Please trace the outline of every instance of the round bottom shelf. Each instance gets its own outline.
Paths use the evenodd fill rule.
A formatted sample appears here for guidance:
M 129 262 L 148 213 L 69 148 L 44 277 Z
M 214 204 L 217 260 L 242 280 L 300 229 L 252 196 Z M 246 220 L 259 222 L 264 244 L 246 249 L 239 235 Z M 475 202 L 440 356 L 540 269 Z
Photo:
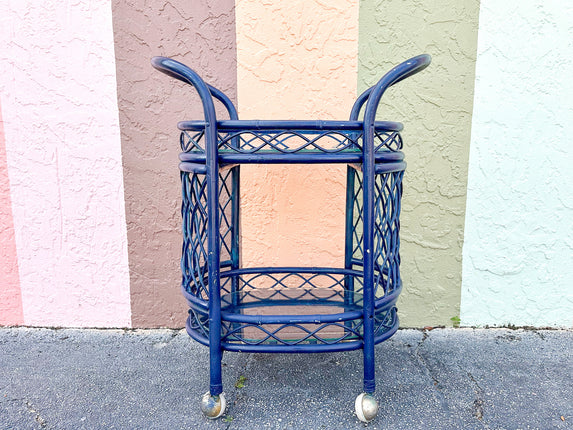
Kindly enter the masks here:
M 321 352 L 360 349 L 363 345 L 363 297 L 362 272 L 342 269 L 310 269 L 306 272 L 288 270 L 284 268 L 269 272 L 252 269 L 237 269 L 221 273 L 221 284 L 224 292 L 221 296 L 221 317 L 222 321 L 221 340 L 223 349 L 233 351 L 256 352 Z M 374 321 L 374 340 L 377 344 L 390 337 L 399 328 L 395 304 L 401 289 L 397 289 L 387 294 L 380 290 L 375 298 Z M 189 301 L 191 307 L 187 324 L 187 330 L 190 336 L 205 345 L 209 343 L 209 323 L 208 306 L 197 306 L 197 301 Z M 355 289 L 343 288 L 350 285 Z

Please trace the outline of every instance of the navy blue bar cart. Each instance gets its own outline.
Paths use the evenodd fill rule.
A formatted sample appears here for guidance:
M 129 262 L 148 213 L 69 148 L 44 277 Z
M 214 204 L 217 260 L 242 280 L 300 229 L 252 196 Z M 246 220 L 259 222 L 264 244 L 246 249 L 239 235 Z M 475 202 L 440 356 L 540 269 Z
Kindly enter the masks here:
M 430 62 L 430 55 L 420 55 L 404 62 L 391 70 L 375 85 L 360 95 L 353 106 L 349 121 L 277 121 L 239 120 L 235 106 L 225 94 L 204 82 L 197 73 L 177 61 L 163 57 L 153 57 L 152 66 L 164 73 L 193 86 L 200 96 L 204 112 L 204 120 L 179 122 L 181 137 L 180 172 L 182 187 L 183 248 L 181 261 L 183 293 L 190 307 L 186 327 L 189 336 L 210 348 L 210 390 L 203 396 L 201 407 L 207 417 L 216 418 L 225 413 L 226 403 L 223 393 L 221 363 L 223 351 L 274 353 L 306 353 L 363 350 L 364 374 L 364 391 L 355 400 L 356 414 L 361 421 L 370 421 L 377 415 L 378 406 L 373 396 L 375 389 L 374 346 L 394 335 L 399 323 L 395 305 L 402 287 L 400 276 L 399 236 L 402 181 L 405 166 L 399 122 L 375 121 L 377 108 L 384 92 L 392 85 L 426 68 Z M 345 267 L 271 267 L 243 268 L 240 263 L 239 232 L 240 165 L 249 163 L 347 163 Z M 222 103 L 228 112 L 229 120 L 217 120 L 214 99 Z

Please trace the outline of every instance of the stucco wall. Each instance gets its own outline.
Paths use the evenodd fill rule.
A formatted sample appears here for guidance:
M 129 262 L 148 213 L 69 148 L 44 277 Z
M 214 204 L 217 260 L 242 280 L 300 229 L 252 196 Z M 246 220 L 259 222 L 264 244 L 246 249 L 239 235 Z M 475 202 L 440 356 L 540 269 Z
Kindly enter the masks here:
M 0 325 L 15 325 L 24 324 L 21 295 L 18 271 L 18 265 L 12 211 L 10 192 L 10 186 L 7 167 L 6 152 L 2 114 L 1 99 L 0 97 Z
M 356 95 L 356 68 L 358 28 L 358 6 L 355 1 L 339 0 L 326 2 L 299 0 L 291 2 L 238 0 L 236 8 L 237 21 L 238 89 L 239 114 L 241 119 L 347 119 Z M 339 165 L 316 165 L 312 166 L 290 165 L 241 166 L 241 198 L 242 260 L 245 267 L 273 265 L 286 266 L 343 266 L 345 189 L 346 167 Z
M 572 149 L 573 123 L 573 25 L 573 4 L 566 2 L 525 1 L 512 3 L 482 0 L 480 18 L 475 97 L 469 174 L 461 313 L 462 325 L 492 325 L 573 326 L 573 153 Z
M 223 0 L 85 0 L 62 2 L 0 1 L 0 258 L 0 325 L 181 327 L 188 313 L 180 289 L 181 219 L 177 121 L 203 117 L 195 90 L 153 70 L 148 60 L 158 54 L 182 60 L 237 102 L 242 119 L 346 119 L 356 95 L 401 61 L 426 51 L 434 57 L 430 68 L 390 90 L 384 97 L 379 118 L 403 121 L 407 169 L 405 178 L 401 237 L 404 292 L 398 304 L 402 326 L 452 325 L 451 318 L 460 315 L 463 325 L 498 325 L 573 326 L 573 218 L 572 81 L 573 6 L 566 2 L 467 0 L 337 0 L 333 1 Z M 242 233 L 243 265 L 341 266 L 343 261 L 344 166 L 279 166 L 242 167 Z
M 401 222 L 401 271 L 404 283 L 404 289 L 398 305 L 402 326 L 439 325 L 451 325 L 450 318 L 459 315 L 460 292 L 467 174 L 479 8 L 479 0 L 452 1 L 448 0 L 419 1 L 383 0 L 363 0 L 360 4 L 360 28 L 358 81 L 359 91 L 372 85 L 389 69 L 403 60 L 422 53 L 430 53 L 433 58 L 431 66 L 420 74 L 396 85 L 383 98 L 378 118 L 400 121 L 406 125 L 403 135 L 408 166 L 406 171 Z
M 24 320 L 29 325 L 68 326 L 130 326 L 129 286 L 123 188 L 110 0 L 85 2 L 40 2 L 24 1 L 0 2 L 0 82 L 8 167 Z
M 179 141 L 178 121 L 202 118 L 201 106 L 193 88 L 157 72 L 151 67 L 150 58 L 160 55 L 172 57 L 185 63 L 195 70 L 209 83 L 219 88 L 235 100 L 236 96 L 235 31 L 234 25 L 233 0 L 222 0 L 206 2 L 193 2 L 182 0 L 149 2 L 144 0 L 113 0 L 113 20 L 115 32 L 115 45 L 125 188 L 133 322 L 134 327 L 184 326 L 187 306 L 180 290 L 181 276 L 179 263 L 181 252 L 180 180 L 178 167 Z

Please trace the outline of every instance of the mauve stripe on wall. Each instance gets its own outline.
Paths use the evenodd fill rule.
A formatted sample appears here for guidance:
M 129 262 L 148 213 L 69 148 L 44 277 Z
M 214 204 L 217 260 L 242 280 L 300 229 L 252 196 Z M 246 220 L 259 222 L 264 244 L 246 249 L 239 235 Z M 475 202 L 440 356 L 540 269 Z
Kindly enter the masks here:
M 172 57 L 187 64 L 194 69 L 209 83 L 217 87 L 236 100 L 236 62 L 234 0 L 222 0 L 207 2 L 194 2 L 186 0 L 175 0 L 168 2 L 127 1 L 113 0 L 113 15 L 124 176 L 131 288 L 132 323 L 136 327 L 183 327 L 187 312 L 185 302 L 180 290 L 181 276 L 179 265 L 181 250 L 180 184 L 178 167 L 179 135 L 176 126 L 178 121 L 202 118 L 201 106 L 193 88 L 157 72 L 150 65 L 151 57 L 159 55 Z
M 23 314 L 18 269 L 16 246 L 15 242 L 14 231 L 7 164 L 3 122 L 2 117 L 2 108 L 0 102 L 0 325 L 18 325 L 23 324 Z
M 25 324 L 48 326 L 130 326 L 129 285 L 120 144 L 110 5 L 109 0 L 100 0 L 87 3 L 18 1 L 0 3 L 0 88 L 2 96 L 8 170 L 10 182 L 22 299 Z

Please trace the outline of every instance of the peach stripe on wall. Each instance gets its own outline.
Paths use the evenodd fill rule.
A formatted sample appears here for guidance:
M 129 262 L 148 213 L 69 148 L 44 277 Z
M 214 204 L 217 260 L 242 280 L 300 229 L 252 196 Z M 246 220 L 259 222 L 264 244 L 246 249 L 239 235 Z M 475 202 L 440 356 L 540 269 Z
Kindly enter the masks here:
M 18 268 L 11 203 L 9 181 L 7 168 L 3 121 L 2 118 L 2 108 L 0 102 L 0 325 L 18 325 L 23 324 L 23 313 L 18 272 Z
M 254 1 L 238 0 L 236 8 L 238 75 L 238 100 L 240 117 L 244 119 L 347 119 L 357 91 L 358 12 L 358 2 L 349 0 L 317 1 L 300 0 L 290 1 Z M 338 266 L 343 265 L 344 235 L 344 193 L 346 168 L 338 165 L 302 166 L 297 165 L 279 166 L 243 166 L 241 191 L 243 266 L 269 265 Z
M 24 324 L 54 326 L 131 326 L 124 201 L 110 0 L 96 0 L 89 2 L 42 2 L 23 0 L 0 3 L 0 89 L 2 96 L 8 170 L 10 180 L 24 319 Z

